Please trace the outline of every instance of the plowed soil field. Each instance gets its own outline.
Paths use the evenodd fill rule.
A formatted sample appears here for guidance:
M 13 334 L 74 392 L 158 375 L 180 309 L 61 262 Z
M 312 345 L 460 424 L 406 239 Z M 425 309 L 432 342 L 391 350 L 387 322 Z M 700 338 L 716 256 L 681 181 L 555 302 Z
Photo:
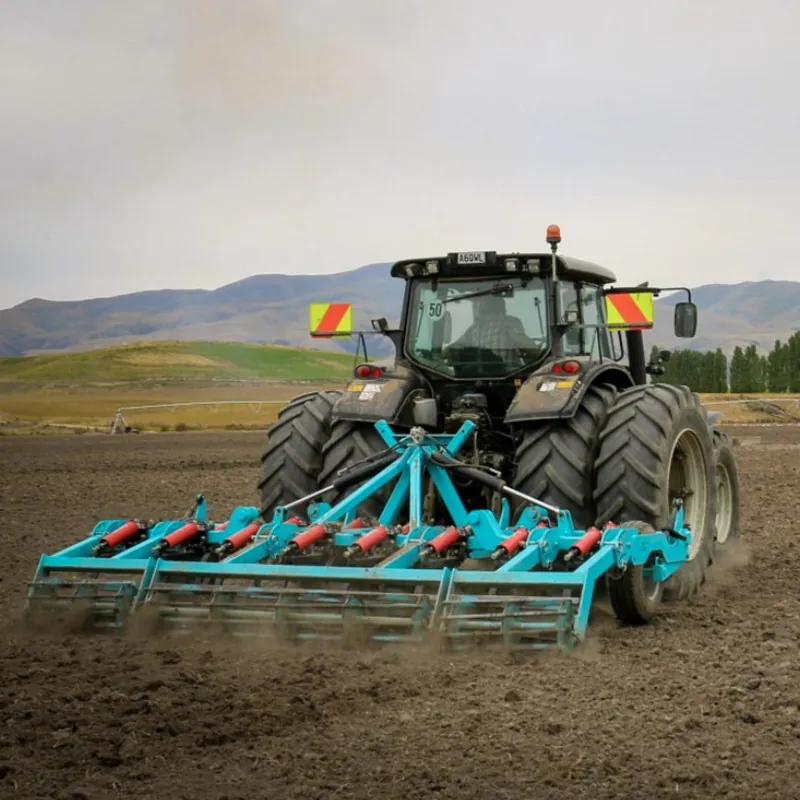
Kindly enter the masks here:
M 652 626 L 627 630 L 600 616 L 588 642 L 573 655 L 548 654 L 519 661 L 504 653 L 450 656 L 421 651 L 363 652 L 156 638 L 135 635 L 92 637 L 66 630 L 30 633 L 19 626 L 25 590 L 41 552 L 51 552 L 88 534 L 97 519 L 130 515 L 164 517 L 186 514 L 195 491 L 206 491 L 214 518 L 222 518 L 233 504 L 252 503 L 263 434 L 244 433 L 0 439 L 0 798 L 330 798 L 571 798 L 787 798 L 800 796 L 800 609 L 799 600 L 800 428 L 762 427 L 730 431 L 739 438 L 744 510 L 744 543 L 717 562 L 702 595 L 689 603 L 667 606 Z

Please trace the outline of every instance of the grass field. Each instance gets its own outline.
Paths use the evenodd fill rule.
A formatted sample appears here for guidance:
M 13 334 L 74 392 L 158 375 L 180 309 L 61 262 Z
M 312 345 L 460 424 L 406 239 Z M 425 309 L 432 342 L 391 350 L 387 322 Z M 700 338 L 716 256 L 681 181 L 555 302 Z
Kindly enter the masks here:
M 16 385 L 10 392 L 0 384 L 0 433 L 58 432 L 86 429 L 108 430 L 118 409 L 131 406 L 195 402 L 211 403 L 228 400 L 248 401 L 242 404 L 169 409 L 122 411 L 128 423 L 139 430 L 211 429 L 267 427 L 275 418 L 281 403 L 300 393 L 325 386 L 341 386 L 342 382 L 317 381 L 312 383 L 238 383 L 232 384 L 188 383 L 154 386 L 117 384 L 106 387 L 91 385 L 75 385 L 36 387 Z
M 0 358 L 0 382 L 31 383 L 54 382 L 129 382 L 162 380 L 259 379 L 289 380 L 299 378 L 320 380 L 341 379 L 351 372 L 354 356 L 344 353 L 333 353 L 280 346 L 217 342 L 157 342 L 137 344 L 85 352 L 13 358 Z
M 353 356 L 270 346 L 193 342 L 162 342 L 141 344 L 90 352 L 0 360 L 0 435 L 108 431 L 118 409 L 135 406 L 175 403 L 208 403 L 212 405 L 166 409 L 140 409 L 122 410 L 128 424 L 142 431 L 197 429 L 267 428 L 275 418 L 281 405 L 299 393 L 324 387 L 340 387 L 351 373 Z M 709 409 L 722 411 L 728 423 L 752 423 L 800 420 L 800 396 L 783 396 L 772 405 L 768 396 L 700 395 Z M 238 401 L 236 405 L 213 405 L 225 401 Z M 747 401 L 732 405 L 730 399 Z M 781 408 L 791 416 L 780 415 Z
M 341 385 L 352 372 L 353 356 L 287 347 L 217 342 L 157 342 L 130 345 L 87 352 L 0 359 L 0 433 L 53 433 L 74 430 L 108 430 L 118 409 L 129 406 L 226 401 L 248 401 L 240 404 L 159 410 L 130 411 L 131 424 L 142 430 L 210 429 L 266 427 L 275 419 L 280 403 L 303 391 L 329 385 Z

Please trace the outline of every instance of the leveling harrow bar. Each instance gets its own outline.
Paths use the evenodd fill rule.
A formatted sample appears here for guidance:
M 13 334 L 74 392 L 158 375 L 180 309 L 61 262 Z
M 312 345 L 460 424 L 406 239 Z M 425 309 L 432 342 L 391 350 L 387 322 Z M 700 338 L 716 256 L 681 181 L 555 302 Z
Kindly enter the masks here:
M 211 620 L 238 634 L 254 634 L 268 628 L 291 638 L 361 638 L 378 642 L 418 640 L 432 633 L 454 649 L 476 640 L 499 639 L 512 648 L 558 646 L 567 651 L 585 637 L 597 580 L 606 579 L 611 606 L 623 622 L 646 623 L 655 611 L 663 582 L 687 561 L 691 536 L 678 500 L 670 529 L 657 532 L 638 522 L 576 531 L 570 513 L 513 490 L 494 472 L 465 464 L 455 457 L 475 428 L 469 420 L 453 435 L 432 435 L 417 427 L 400 437 L 382 420 L 375 424 L 388 449 L 342 472 L 329 487 L 275 510 L 272 521 L 260 521 L 257 507 L 237 507 L 224 524 L 210 523 L 202 494 L 185 520 L 155 521 L 118 519 L 99 522 L 88 538 L 56 554 L 42 556 L 28 594 L 27 611 L 42 613 L 81 602 L 95 628 L 119 628 L 139 609 L 152 607 L 161 621 L 183 631 Z M 450 473 L 486 486 L 502 497 L 499 516 L 486 509 L 468 510 L 461 500 Z M 378 519 L 357 518 L 358 505 L 396 480 Z M 450 524 L 435 524 L 423 518 L 423 499 L 432 484 Z M 362 484 L 334 506 L 314 500 L 328 491 Z M 509 496 L 525 502 L 513 526 Z M 308 519 L 301 519 L 292 509 L 305 506 Z

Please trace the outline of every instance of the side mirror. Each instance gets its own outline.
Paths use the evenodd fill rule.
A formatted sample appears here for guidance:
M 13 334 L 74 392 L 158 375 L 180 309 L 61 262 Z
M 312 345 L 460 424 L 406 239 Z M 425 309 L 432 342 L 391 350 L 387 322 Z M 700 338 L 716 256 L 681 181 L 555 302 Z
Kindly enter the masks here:
M 683 338 L 690 338 L 694 337 L 697 327 L 697 318 L 698 314 L 696 305 L 691 302 L 680 302 L 675 305 L 674 320 L 674 333 L 676 337 Z

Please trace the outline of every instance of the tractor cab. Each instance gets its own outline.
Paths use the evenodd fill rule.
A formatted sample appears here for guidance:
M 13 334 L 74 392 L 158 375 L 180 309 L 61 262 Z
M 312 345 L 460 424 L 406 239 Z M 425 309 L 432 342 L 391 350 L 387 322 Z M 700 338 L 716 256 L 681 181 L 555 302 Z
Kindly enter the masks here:
M 575 357 L 609 358 L 611 350 L 604 314 L 602 286 L 615 280 L 613 273 L 598 265 L 559 256 L 555 259 L 555 280 L 551 254 L 498 254 L 494 252 L 452 253 L 443 258 L 397 262 L 391 274 L 407 281 L 404 309 L 402 357 L 429 374 L 430 379 L 495 382 L 519 378 L 537 369 L 553 352 Z
M 645 358 L 643 332 L 654 327 L 653 299 L 663 290 L 645 285 L 629 288 L 615 286 L 617 276 L 609 268 L 557 252 L 561 241 L 559 226 L 549 226 L 546 237 L 550 252 L 500 253 L 495 251 L 453 252 L 442 256 L 396 261 L 390 271 L 405 287 L 400 325 L 391 329 L 384 318 L 372 320 L 373 333 L 390 338 L 395 350 L 394 364 L 385 366 L 365 361 L 354 366 L 354 377 L 332 406 L 331 417 L 343 431 L 357 426 L 372 426 L 382 418 L 407 431 L 417 427 L 451 434 L 467 420 L 476 427 L 469 448 L 464 449 L 476 461 L 510 475 L 514 471 L 515 447 L 528 430 L 544 424 L 563 425 L 565 420 L 586 415 L 594 419 L 607 394 L 646 384 L 659 365 L 650 365 Z M 675 333 L 679 336 L 694 336 L 696 309 L 691 301 L 675 305 Z M 342 447 L 359 448 L 372 433 L 357 427 L 362 439 L 343 437 Z

